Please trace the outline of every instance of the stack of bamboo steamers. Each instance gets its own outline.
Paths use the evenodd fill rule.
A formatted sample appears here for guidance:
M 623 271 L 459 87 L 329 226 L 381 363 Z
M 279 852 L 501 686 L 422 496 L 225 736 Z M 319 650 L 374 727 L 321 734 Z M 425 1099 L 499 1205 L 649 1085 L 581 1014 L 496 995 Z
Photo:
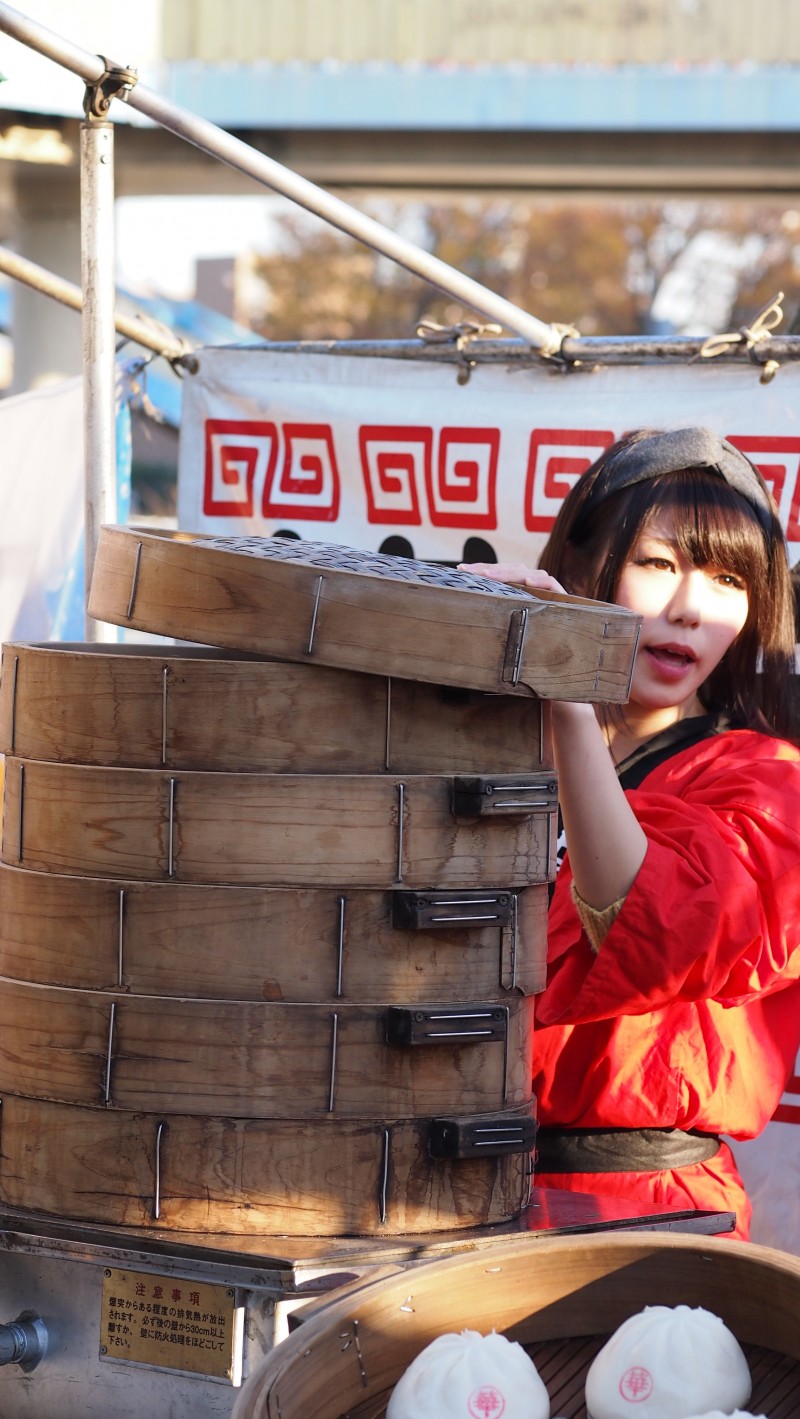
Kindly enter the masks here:
M 286 539 L 214 538 L 104 528 L 88 608 L 94 618 L 200 645 L 4 646 L 0 687 L 0 748 L 6 753 L 0 881 L 0 1203 L 76 1220 L 220 1234 L 377 1235 L 427 1232 L 509 1220 L 525 1205 L 531 1183 L 536 1104 L 531 1095 L 532 1004 L 544 981 L 547 884 L 554 871 L 556 797 L 545 699 L 625 700 L 638 622 L 626 611 L 568 598 L 537 598 L 448 569 Z

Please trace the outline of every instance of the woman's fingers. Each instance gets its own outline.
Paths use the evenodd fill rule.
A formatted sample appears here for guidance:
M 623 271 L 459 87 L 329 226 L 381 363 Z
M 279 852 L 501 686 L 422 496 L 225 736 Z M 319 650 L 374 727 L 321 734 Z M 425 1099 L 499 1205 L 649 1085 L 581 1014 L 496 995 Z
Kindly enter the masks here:
M 517 562 L 515 563 L 483 563 L 459 564 L 459 569 L 497 581 L 513 585 L 520 585 L 527 589 L 553 592 L 565 594 L 564 589 L 557 580 L 542 570 L 530 568 L 524 564 Z

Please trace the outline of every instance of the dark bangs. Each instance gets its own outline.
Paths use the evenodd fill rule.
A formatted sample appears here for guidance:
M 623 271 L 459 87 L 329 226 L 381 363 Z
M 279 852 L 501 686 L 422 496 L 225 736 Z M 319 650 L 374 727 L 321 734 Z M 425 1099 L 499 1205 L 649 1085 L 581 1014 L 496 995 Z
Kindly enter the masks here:
M 606 514 L 615 520 L 620 531 L 609 548 L 607 565 L 599 569 L 597 596 L 614 601 L 623 566 L 630 557 L 636 542 L 653 516 L 663 509 L 674 512 L 676 541 L 683 556 L 696 567 L 718 566 L 736 575 L 746 583 L 752 606 L 761 603 L 768 582 L 770 557 L 764 531 L 756 513 L 744 499 L 720 477 L 704 470 L 684 470 L 664 475 L 622 490 L 607 500 Z M 609 578 L 613 595 L 605 598 L 599 586 Z

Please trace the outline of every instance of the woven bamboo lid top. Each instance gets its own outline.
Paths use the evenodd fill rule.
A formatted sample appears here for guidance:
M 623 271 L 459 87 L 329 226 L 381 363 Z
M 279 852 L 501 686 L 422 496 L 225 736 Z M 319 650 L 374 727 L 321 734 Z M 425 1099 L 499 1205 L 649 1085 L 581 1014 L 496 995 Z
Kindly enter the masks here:
M 345 572 L 432 587 L 446 587 L 485 594 L 519 598 L 525 594 L 520 587 L 498 582 L 444 565 L 420 560 L 364 551 L 336 544 L 277 537 L 241 536 L 201 537 L 189 535 L 184 540 L 209 550 L 221 550 L 272 561 L 296 563 L 325 570 Z

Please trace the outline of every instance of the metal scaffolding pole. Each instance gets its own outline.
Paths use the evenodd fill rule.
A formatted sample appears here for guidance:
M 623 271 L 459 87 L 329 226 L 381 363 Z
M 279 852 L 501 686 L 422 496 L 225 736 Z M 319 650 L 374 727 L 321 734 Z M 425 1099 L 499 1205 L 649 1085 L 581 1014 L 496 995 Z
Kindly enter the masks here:
M 544 354 L 553 354 L 560 348 L 563 332 L 529 314 L 335 196 L 327 192 L 208 121 L 195 116 L 138 83 L 125 94 L 125 102 L 172 133 L 291 200 L 413 272 L 492 321 L 498 322 Z M 85 51 L 5 3 L 0 3 L 0 30 L 77 74 L 88 84 L 96 84 L 107 74 L 106 61 Z
M 87 600 L 101 526 L 117 522 L 115 369 L 114 150 L 113 124 L 89 118 L 81 124 L 81 258 L 83 301 L 82 322 L 84 394 L 85 517 L 84 528 L 85 583 Z M 84 630 L 88 641 L 117 641 L 117 628 L 90 618 L 87 611 Z
M 0 271 L 80 313 L 83 308 L 83 294 L 80 287 L 64 278 L 0 245 Z M 156 321 L 142 314 L 129 315 L 117 310 L 114 317 L 115 330 L 118 334 L 169 360 L 176 360 L 184 357 L 195 347 L 189 342 L 175 335 Z

